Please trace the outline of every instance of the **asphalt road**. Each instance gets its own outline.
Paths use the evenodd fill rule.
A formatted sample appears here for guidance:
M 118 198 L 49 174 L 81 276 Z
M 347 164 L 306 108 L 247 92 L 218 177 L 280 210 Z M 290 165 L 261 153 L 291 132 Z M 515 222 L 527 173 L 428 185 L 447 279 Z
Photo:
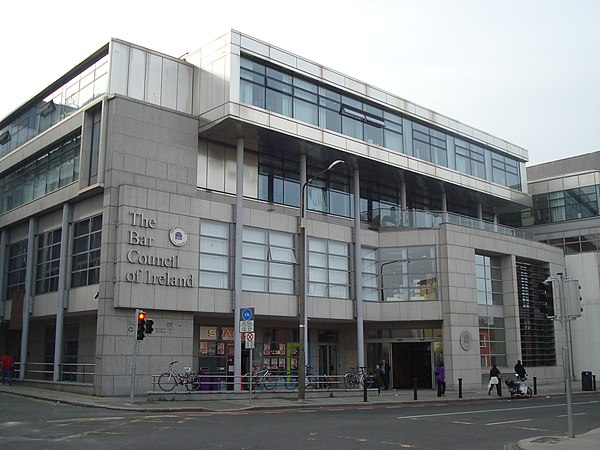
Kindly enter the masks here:
M 77 407 L 4 394 L 0 394 L 0 448 L 21 449 L 83 449 L 87 450 L 111 448 L 150 449 L 359 449 L 511 449 L 518 440 L 534 436 L 567 434 L 567 410 L 563 398 L 538 398 L 514 400 L 492 398 L 481 401 L 360 406 L 314 409 L 290 409 L 220 413 L 202 412 L 188 412 L 156 414 Z M 600 426 L 600 394 L 573 397 L 573 421 L 576 435 Z

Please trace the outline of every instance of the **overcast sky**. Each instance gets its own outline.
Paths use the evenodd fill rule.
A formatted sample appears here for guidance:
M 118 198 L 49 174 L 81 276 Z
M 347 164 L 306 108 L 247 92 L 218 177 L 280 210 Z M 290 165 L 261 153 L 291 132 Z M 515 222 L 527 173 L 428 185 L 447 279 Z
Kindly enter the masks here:
M 3 23 L 0 29 L 3 56 L 0 74 L 0 117 L 4 117 L 113 37 L 118 38 L 177 57 L 196 49 L 232 28 L 388 91 L 525 148 L 529 151 L 530 165 L 600 149 L 600 0 L 401 0 L 287 1 L 233 0 L 217 2 L 212 0 L 148 1 L 107 0 L 96 2 L 61 0 L 5 3 L 2 10 Z

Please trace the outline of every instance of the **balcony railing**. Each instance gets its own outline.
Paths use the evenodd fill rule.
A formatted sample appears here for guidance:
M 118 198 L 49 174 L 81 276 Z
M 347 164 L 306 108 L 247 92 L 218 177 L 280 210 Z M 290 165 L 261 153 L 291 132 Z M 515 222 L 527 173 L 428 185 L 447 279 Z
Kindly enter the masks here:
M 408 228 L 431 229 L 439 228 L 442 223 L 449 223 L 475 229 L 480 229 L 530 240 L 535 240 L 534 235 L 532 233 L 498 224 L 494 222 L 479 219 L 454 213 L 434 210 L 421 210 L 413 209 L 401 211 L 399 208 L 391 207 L 365 212 L 361 212 L 361 220 L 369 222 L 381 228 Z

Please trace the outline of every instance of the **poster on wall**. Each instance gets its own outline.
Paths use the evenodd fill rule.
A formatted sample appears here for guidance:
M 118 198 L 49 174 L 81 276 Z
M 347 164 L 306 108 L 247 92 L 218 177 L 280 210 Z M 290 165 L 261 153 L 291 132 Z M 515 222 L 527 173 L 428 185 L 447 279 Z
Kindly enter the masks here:
M 200 346 L 199 351 L 200 355 L 207 355 L 208 351 L 208 343 L 206 342 L 200 342 Z
M 225 343 L 223 342 L 217 342 L 217 355 L 225 355 Z
M 266 343 L 265 343 L 263 347 L 263 355 L 268 356 L 271 354 L 270 349 L 270 344 Z

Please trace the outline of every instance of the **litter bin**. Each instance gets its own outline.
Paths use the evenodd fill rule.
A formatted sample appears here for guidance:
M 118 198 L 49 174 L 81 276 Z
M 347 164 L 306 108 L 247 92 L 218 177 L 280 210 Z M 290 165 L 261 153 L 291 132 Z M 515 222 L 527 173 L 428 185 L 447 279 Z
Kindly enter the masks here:
M 593 391 L 592 372 L 590 371 L 582 371 L 581 375 L 582 385 L 582 390 L 585 391 Z

